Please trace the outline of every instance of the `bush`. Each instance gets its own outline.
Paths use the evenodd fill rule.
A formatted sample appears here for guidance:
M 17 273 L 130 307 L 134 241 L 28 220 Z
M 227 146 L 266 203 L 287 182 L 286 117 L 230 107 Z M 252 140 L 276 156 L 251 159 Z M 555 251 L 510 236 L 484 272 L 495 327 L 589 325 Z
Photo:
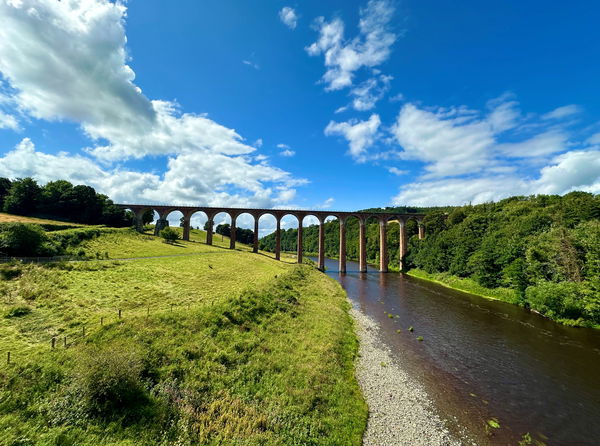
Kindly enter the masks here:
M 596 324 L 600 323 L 600 301 L 588 287 L 583 283 L 563 282 L 559 283 L 547 282 L 543 282 L 535 286 L 528 287 L 526 291 L 526 298 L 532 309 L 553 318 L 567 319 L 580 322 L 588 321 Z
M 31 308 L 27 306 L 14 306 L 10 308 L 9 308 L 7 312 L 5 313 L 4 318 L 11 318 L 24 316 L 30 313 L 31 313 Z
M 95 347 L 83 352 L 75 369 L 72 394 L 80 400 L 86 412 L 93 416 L 108 417 L 134 413 L 136 408 L 143 406 L 149 399 L 144 385 L 141 376 L 143 370 L 141 356 L 135 349 L 130 346 L 118 344 L 107 347 L 99 348 Z
M 178 240 L 179 238 L 179 233 L 173 229 L 169 227 L 167 227 L 160 231 L 160 236 L 163 238 L 166 243 L 172 243 Z
M 18 223 L 8 223 L 4 224 L 0 224 L 0 252 L 5 255 L 12 256 L 50 256 L 56 254 L 57 249 L 39 225 Z

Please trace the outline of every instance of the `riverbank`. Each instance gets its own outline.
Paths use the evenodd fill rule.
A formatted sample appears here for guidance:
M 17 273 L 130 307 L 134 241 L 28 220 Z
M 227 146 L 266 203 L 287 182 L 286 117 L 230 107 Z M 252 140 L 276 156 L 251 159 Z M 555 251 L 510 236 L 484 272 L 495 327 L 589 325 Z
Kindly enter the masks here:
M 451 436 L 443 421 L 435 412 L 431 401 L 421 385 L 401 367 L 401 361 L 393 355 L 379 340 L 377 323 L 356 309 L 352 309 L 351 313 L 356 323 L 360 343 L 358 360 L 356 366 L 356 375 L 364 396 L 369 407 L 369 418 L 363 438 L 363 446 L 397 445 L 450 446 L 459 445 L 462 443 Z
M 432 282 L 448 288 L 464 292 L 490 300 L 496 300 L 528 308 L 530 311 L 548 319 L 563 325 L 596 329 L 600 329 L 600 324 L 594 324 L 589 321 L 581 319 L 572 319 L 556 317 L 550 312 L 539 311 L 546 308 L 543 306 L 538 309 L 523 304 L 523 300 L 518 297 L 516 290 L 509 288 L 500 288 L 491 289 L 482 286 L 470 278 L 461 278 L 445 273 L 428 273 L 422 270 L 414 268 L 404 273 L 407 275 Z
M 473 280 L 468 278 L 461 278 L 445 273 L 431 273 L 415 268 L 405 272 L 407 275 L 439 284 L 452 289 L 469 293 L 481 297 L 492 300 L 497 300 L 515 304 L 518 298 L 515 290 L 507 288 L 500 288 L 492 289 L 486 288 L 480 285 Z

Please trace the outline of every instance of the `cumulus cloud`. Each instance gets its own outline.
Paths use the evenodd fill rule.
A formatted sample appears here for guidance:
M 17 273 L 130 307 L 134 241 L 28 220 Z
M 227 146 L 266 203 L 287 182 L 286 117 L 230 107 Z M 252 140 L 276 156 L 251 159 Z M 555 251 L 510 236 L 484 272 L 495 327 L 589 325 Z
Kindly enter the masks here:
M 282 22 L 289 28 L 293 30 L 297 27 L 298 16 L 296 12 L 293 8 L 287 6 L 283 7 L 279 13 L 279 17 Z
M 331 121 L 327 126 L 325 130 L 325 135 L 341 135 L 349 142 L 349 154 L 355 159 L 360 162 L 366 161 L 366 153 L 368 148 L 373 145 L 379 128 L 381 123 L 380 117 L 376 114 L 372 114 L 369 119 L 365 121 L 353 120 L 346 122 L 337 122 Z
M 344 38 L 344 24 L 341 19 L 336 18 L 328 22 L 322 17 L 316 18 L 315 25 L 319 32 L 319 39 L 305 49 L 310 56 L 324 55 L 326 71 L 322 78 L 327 90 L 338 90 L 352 85 L 355 73 L 362 68 L 373 68 L 383 63 L 389 58 L 391 47 L 396 39 L 396 35 L 390 29 L 390 23 L 394 13 L 394 8 L 390 0 L 369 0 L 366 7 L 360 10 L 359 33 L 356 37 L 349 39 Z
M 89 184 L 119 202 L 171 202 L 179 204 L 191 204 L 245 206 L 249 203 L 257 207 L 271 207 L 284 204 L 295 195 L 294 187 L 304 182 L 290 177 L 289 173 L 267 164 L 250 165 L 241 157 L 230 157 L 223 155 L 217 155 L 217 159 L 207 157 L 202 153 L 188 153 L 169 158 L 166 171 L 162 175 L 125 169 L 119 167 L 109 168 L 101 166 L 90 157 L 65 153 L 49 154 L 37 151 L 32 141 L 25 137 L 13 151 L 8 151 L 0 160 L 0 176 L 12 178 L 32 176 L 42 183 L 58 179 L 65 179 L 77 184 Z M 247 192 L 246 194 L 233 194 L 228 192 L 229 187 Z M 265 178 L 269 178 L 270 186 L 265 187 Z M 201 175 L 197 173 L 211 171 L 210 175 Z M 215 163 L 219 164 L 219 169 L 212 171 Z
M 288 190 L 301 183 L 283 171 L 251 155 L 257 149 L 246 142 L 235 130 L 211 120 L 208 116 L 183 112 L 175 102 L 148 99 L 135 83 L 135 73 L 128 64 L 130 59 L 126 51 L 125 17 L 127 9 L 123 3 L 104 0 L 22 0 L 16 1 L 0 0 L 0 70 L 11 91 L 9 99 L 18 111 L 38 119 L 76 122 L 93 142 L 86 153 L 106 163 L 103 169 L 89 156 L 48 155 L 31 149 L 16 148 L 2 159 L 0 168 L 14 176 L 22 176 L 35 171 L 35 177 L 43 181 L 56 178 L 77 179 L 78 172 L 53 170 L 55 176 L 51 178 L 44 171 L 42 161 L 67 165 L 82 163 L 90 174 L 85 179 L 90 184 L 98 184 L 100 190 L 113 196 L 131 199 L 195 201 L 248 205 L 248 200 L 259 200 L 261 204 L 276 204 L 282 195 L 278 188 Z M 143 158 L 148 156 L 167 156 L 168 162 L 163 175 L 153 175 L 107 167 L 115 162 Z M 147 187 L 129 187 L 122 181 L 125 174 L 130 178 L 143 179 Z M 15 122 L 0 115 L 0 125 L 15 128 Z M 22 159 L 21 164 L 10 165 L 17 158 Z M 93 175 L 101 179 L 94 182 Z
M 576 190 L 586 191 L 596 194 L 600 193 L 600 150 L 579 150 L 569 152 L 559 155 L 552 159 L 550 163 L 538 172 L 537 178 L 531 179 L 523 178 L 517 175 L 495 175 L 484 177 L 453 178 L 411 183 L 402 187 L 399 194 L 393 198 L 393 204 L 400 205 L 431 206 L 473 204 L 491 201 L 496 201 L 511 195 L 552 194 L 563 194 Z

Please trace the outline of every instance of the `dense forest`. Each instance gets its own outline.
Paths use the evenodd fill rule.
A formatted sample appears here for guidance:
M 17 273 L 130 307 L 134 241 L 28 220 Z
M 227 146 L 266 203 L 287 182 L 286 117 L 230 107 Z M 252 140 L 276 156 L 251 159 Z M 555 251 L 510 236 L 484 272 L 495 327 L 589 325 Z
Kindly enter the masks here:
M 448 273 L 455 276 L 471 278 L 486 288 L 506 287 L 515 290 L 514 302 L 561 321 L 581 325 L 600 324 L 600 196 L 582 192 L 572 192 L 562 197 L 542 195 L 527 197 L 512 197 L 499 202 L 454 208 L 446 217 L 439 213 L 430 213 L 425 220 L 427 236 L 424 240 L 411 239 L 407 259 L 408 267 L 415 267 L 430 273 Z
M 41 187 L 33 178 L 16 179 L 12 181 L 6 178 L 0 178 L 0 210 L 12 214 L 28 216 L 38 216 L 80 223 L 118 227 L 128 226 L 132 224 L 131 216 L 116 206 L 106 195 L 98 194 L 92 187 L 85 185 L 74 185 L 64 180 L 51 181 Z
M 428 273 L 443 273 L 472 280 L 489 289 L 502 287 L 514 290 L 514 303 L 530 308 L 555 319 L 578 325 L 600 325 L 600 196 L 582 192 L 573 192 L 564 196 L 548 195 L 512 197 L 498 202 L 447 208 L 413 210 L 428 213 L 425 218 L 426 238 L 418 241 L 416 224 L 412 221 L 408 224 L 409 250 L 405 260 L 406 268 L 417 268 Z M 367 226 L 367 256 L 370 263 L 377 263 L 379 254 L 379 226 L 374 220 Z M 339 223 L 335 220 L 325 224 L 327 257 L 336 257 L 339 249 Z M 347 223 L 347 253 L 349 259 L 358 260 L 358 224 L 354 218 Z M 398 225 L 391 222 L 388 229 L 387 244 L 391 267 L 398 267 Z M 318 225 L 304 228 L 303 247 L 306 253 L 318 252 Z M 297 229 L 282 231 L 282 250 L 292 251 L 296 249 Z M 261 249 L 274 251 L 275 238 L 272 234 L 260 240 Z

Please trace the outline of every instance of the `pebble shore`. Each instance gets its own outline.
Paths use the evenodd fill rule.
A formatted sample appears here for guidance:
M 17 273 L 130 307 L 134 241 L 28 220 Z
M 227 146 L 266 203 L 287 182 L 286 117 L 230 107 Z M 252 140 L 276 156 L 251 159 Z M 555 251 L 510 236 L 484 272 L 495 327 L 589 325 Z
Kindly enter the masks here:
M 363 439 L 363 446 L 454 446 L 462 445 L 461 441 L 453 438 L 438 415 L 434 411 L 431 401 L 422 386 L 406 373 L 393 359 L 390 352 L 378 341 L 378 326 L 374 321 L 357 310 L 352 308 L 351 313 L 357 324 L 357 334 L 360 341 L 359 356 L 356 366 L 356 375 L 369 409 L 369 420 Z

